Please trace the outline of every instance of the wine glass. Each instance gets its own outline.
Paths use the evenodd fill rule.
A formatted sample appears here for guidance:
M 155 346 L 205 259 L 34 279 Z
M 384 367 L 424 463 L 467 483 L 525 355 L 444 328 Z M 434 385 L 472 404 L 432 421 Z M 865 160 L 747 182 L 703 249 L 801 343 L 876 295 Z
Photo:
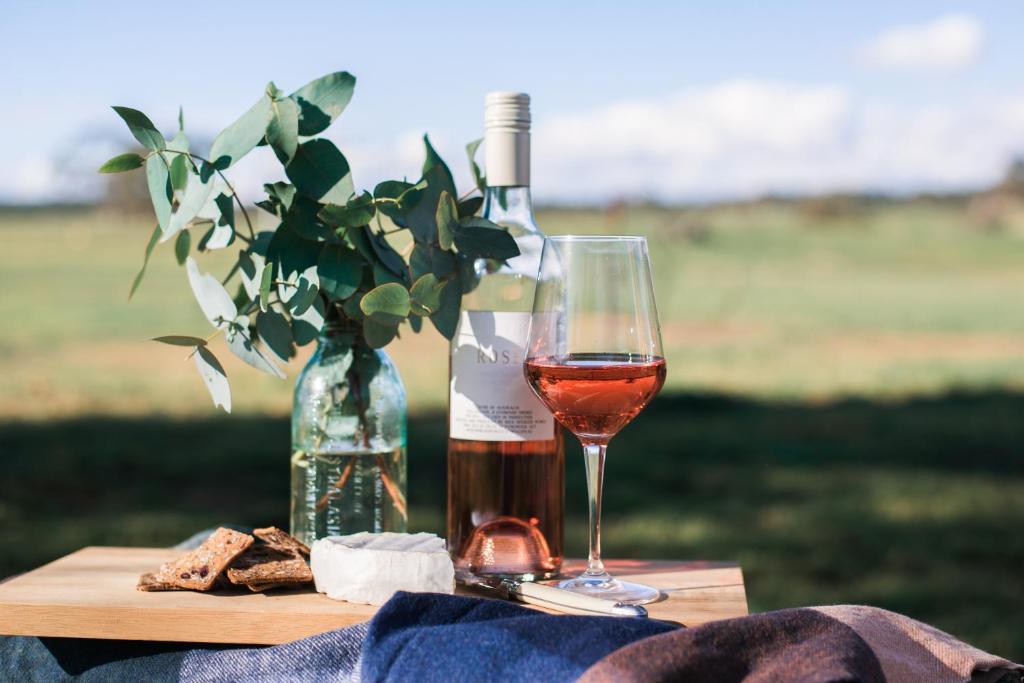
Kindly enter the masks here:
M 623 603 L 642 604 L 658 599 L 660 592 L 650 586 L 620 581 L 608 574 L 601 560 L 600 519 L 605 452 L 609 441 L 653 399 L 664 383 L 666 374 L 646 240 L 639 236 L 570 236 L 547 237 L 542 254 L 524 367 L 529 385 L 562 425 L 577 436 L 584 449 L 588 490 L 590 527 L 588 567 L 580 576 L 560 582 L 558 587 Z

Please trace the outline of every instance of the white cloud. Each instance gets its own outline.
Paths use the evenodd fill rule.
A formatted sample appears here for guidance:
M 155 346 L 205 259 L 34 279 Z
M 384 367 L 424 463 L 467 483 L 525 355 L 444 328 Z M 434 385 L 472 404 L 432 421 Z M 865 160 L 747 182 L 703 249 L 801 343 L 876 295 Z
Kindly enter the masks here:
M 666 201 L 745 197 L 771 193 L 799 194 L 833 191 L 912 192 L 974 189 L 997 181 L 1014 155 L 1024 153 L 1024 89 L 987 99 L 950 99 L 944 104 L 901 105 L 864 98 L 841 86 L 734 80 L 651 98 L 612 102 L 597 109 L 546 115 L 535 120 L 533 146 L 533 186 L 538 199 L 557 202 L 602 201 L 623 198 L 654 198 Z M 0 170 L 0 200 L 45 201 L 85 198 L 99 187 L 94 168 L 120 148 L 98 143 L 74 163 L 43 152 L 14 159 Z M 420 131 L 391 136 L 345 133 L 335 139 L 352 166 L 357 188 L 371 188 L 383 178 L 418 177 L 424 156 Z M 262 197 L 262 183 L 284 176 L 270 151 L 260 147 L 228 172 L 242 196 L 250 202 Z M 431 140 L 451 166 L 461 187 L 470 187 L 463 142 L 473 134 L 442 129 Z M 64 168 L 84 169 L 76 176 Z
M 974 63 L 980 54 L 984 41 L 984 30 L 976 18 L 963 14 L 948 14 L 925 24 L 892 28 L 881 33 L 863 49 L 863 60 L 872 66 L 902 69 L 944 70 L 959 69 Z
M 965 189 L 996 181 L 1013 153 L 1024 152 L 1024 93 L 998 101 L 962 103 L 955 106 L 904 108 L 860 99 L 837 86 L 807 86 L 747 81 L 732 81 L 656 99 L 611 104 L 600 110 L 550 117 L 534 126 L 534 185 L 538 196 L 551 200 L 581 200 L 648 196 L 670 200 L 849 190 L 898 191 Z

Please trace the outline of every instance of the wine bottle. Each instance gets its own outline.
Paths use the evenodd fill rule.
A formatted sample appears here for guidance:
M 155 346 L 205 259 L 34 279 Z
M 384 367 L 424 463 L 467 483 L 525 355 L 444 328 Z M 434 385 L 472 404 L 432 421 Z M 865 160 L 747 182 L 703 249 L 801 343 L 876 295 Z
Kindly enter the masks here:
M 555 576 L 560 569 L 563 551 L 564 448 L 561 428 L 527 385 L 523 369 L 530 316 L 544 237 L 534 220 L 530 191 L 530 123 L 529 96 L 521 93 L 492 92 L 485 99 L 485 165 L 486 187 L 482 215 L 506 228 L 516 240 L 521 254 L 504 262 L 481 259 L 475 263 L 478 286 L 464 296 L 459 324 L 451 346 L 450 366 L 447 519 L 449 548 L 458 571 L 531 580 Z

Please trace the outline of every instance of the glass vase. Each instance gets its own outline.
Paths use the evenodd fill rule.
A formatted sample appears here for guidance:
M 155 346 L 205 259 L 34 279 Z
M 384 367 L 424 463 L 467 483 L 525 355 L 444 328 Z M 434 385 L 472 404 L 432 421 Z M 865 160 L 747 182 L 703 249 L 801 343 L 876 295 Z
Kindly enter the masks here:
M 318 346 L 297 380 L 292 415 L 291 502 L 291 534 L 306 544 L 326 536 L 362 532 L 407 531 L 406 478 L 406 445 L 407 407 L 405 391 L 395 366 L 385 352 L 368 348 L 359 332 L 328 324 L 318 338 Z

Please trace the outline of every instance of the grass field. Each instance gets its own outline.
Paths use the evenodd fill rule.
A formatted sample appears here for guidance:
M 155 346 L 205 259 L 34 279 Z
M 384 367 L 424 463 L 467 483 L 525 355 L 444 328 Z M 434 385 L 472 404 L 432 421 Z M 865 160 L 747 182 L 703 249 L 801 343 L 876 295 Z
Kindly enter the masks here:
M 831 602 L 865 602 L 903 611 L 1008 657 L 1024 657 L 1024 583 L 1020 578 L 1024 513 L 1024 319 L 1019 302 L 1024 283 L 1024 221 L 1014 217 L 1000 230 L 980 230 L 956 202 L 877 203 L 826 217 L 786 203 L 686 209 L 547 210 L 539 218 L 549 232 L 641 232 L 650 237 L 669 369 L 668 390 L 613 444 L 607 479 L 606 554 L 736 559 L 743 563 L 753 610 Z M 0 557 L 0 575 L 22 570 L 87 543 L 166 544 L 214 522 L 285 523 L 290 384 L 261 376 L 222 354 L 234 389 L 236 415 L 217 415 L 181 351 L 142 341 L 158 334 L 205 332 L 206 325 L 168 248 L 158 251 L 136 300 L 125 300 L 148 233 L 148 221 L 104 212 L 0 212 L 0 455 L 0 521 L 6 553 Z M 412 410 L 409 495 L 415 527 L 440 531 L 443 524 L 445 343 L 432 333 L 400 339 L 392 351 L 408 386 Z M 579 457 L 569 458 L 569 551 L 584 551 L 583 478 Z

